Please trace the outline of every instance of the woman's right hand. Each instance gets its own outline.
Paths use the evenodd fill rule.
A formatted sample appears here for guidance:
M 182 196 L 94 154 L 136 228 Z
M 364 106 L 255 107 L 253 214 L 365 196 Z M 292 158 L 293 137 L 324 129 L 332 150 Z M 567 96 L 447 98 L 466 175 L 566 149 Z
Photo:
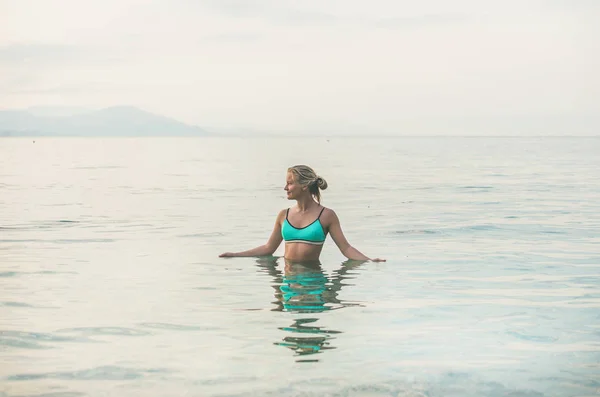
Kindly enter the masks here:
M 235 253 L 229 252 L 225 252 L 227 253 L 223 253 L 218 256 L 220 257 L 234 257 L 235 255 Z

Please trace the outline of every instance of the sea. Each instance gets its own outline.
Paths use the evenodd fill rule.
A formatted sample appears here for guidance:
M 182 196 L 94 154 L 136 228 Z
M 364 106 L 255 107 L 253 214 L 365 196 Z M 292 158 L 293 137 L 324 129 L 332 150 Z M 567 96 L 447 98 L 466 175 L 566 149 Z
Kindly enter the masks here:
M 304 137 L 104 138 L 48 137 L 0 139 L 0 397 L 161 396 L 375 396 L 464 397 L 472 396 L 551 397 L 600 395 L 600 137 Z M 286 264 L 282 245 L 272 257 L 218 258 L 221 252 L 246 250 L 266 243 L 279 211 L 295 203 L 287 200 L 283 190 L 288 166 L 306 163 L 328 182 L 321 204 L 336 211 L 348 242 L 367 256 L 388 259 L 381 263 L 348 261 L 328 236 L 318 265 Z

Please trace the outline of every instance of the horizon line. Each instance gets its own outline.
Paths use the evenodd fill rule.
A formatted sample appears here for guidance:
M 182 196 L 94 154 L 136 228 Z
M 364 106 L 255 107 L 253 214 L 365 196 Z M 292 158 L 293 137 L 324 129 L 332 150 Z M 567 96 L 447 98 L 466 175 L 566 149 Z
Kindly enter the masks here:
M 338 134 L 334 135 L 308 134 L 304 135 L 292 134 L 288 135 L 280 134 L 250 134 L 246 135 L 240 134 L 231 134 L 209 133 L 208 134 L 195 136 L 189 135 L 88 135 L 0 135 L 0 138 L 13 138 L 17 139 L 32 138 L 108 138 L 112 139 L 127 138 L 176 138 L 199 139 L 214 138 L 322 138 L 326 139 L 343 138 L 600 138 L 600 133 L 595 135 L 502 135 L 433 135 L 429 134 L 421 135 L 364 135 L 356 134 L 348 135 Z

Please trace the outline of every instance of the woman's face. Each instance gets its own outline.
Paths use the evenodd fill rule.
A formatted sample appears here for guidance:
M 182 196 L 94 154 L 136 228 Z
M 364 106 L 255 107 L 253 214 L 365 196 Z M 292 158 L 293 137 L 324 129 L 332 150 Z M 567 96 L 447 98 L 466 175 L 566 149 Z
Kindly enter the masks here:
M 288 172 L 286 176 L 286 183 L 284 189 L 287 193 L 287 198 L 291 200 L 291 199 L 295 199 L 299 197 L 302 193 L 304 189 L 295 181 L 294 176 L 291 172 Z

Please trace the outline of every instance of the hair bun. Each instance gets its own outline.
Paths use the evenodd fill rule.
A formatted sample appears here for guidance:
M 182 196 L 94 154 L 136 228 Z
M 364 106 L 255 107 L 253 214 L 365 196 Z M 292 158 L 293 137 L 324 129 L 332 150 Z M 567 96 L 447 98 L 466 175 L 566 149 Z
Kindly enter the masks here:
M 327 189 L 328 185 L 325 179 L 322 179 L 324 178 L 318 176 L 316 180 L 317 184 L 319 188 L 319 189 L 323 190 Z

